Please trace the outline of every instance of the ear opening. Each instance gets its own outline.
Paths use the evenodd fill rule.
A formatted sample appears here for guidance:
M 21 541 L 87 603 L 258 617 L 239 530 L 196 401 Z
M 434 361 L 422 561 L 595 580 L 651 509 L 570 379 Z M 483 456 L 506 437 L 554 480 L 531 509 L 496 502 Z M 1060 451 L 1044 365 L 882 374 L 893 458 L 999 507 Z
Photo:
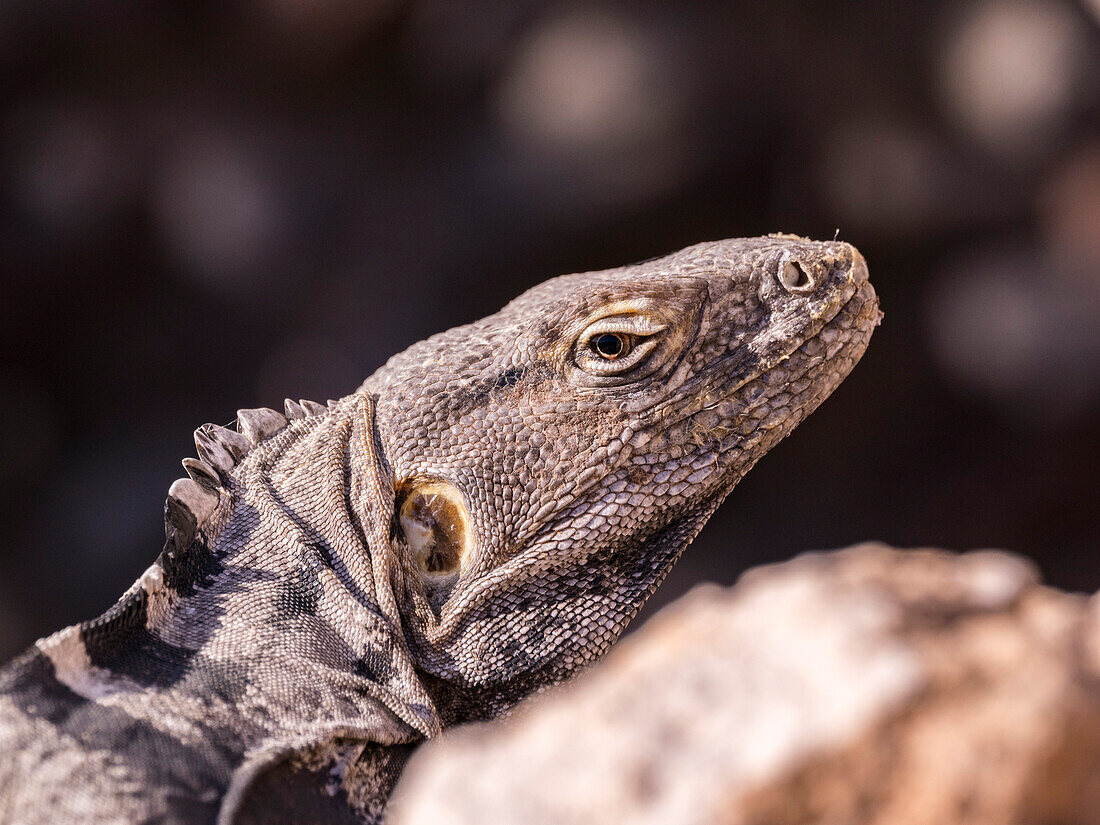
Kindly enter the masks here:
M 463 497 L 453 485 L 440 481 L 410 480 L 398 485 L 395 505 L 398 525 L 427 584 L 443 584 L 458 575 L 467 562 L 472 544 L 468 513 Z

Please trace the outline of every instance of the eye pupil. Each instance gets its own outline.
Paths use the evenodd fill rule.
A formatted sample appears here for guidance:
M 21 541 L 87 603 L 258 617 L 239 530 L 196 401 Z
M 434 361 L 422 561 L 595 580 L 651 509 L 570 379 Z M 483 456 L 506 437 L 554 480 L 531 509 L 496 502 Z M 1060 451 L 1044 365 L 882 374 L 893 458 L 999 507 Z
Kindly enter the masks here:
M 611 333 L 605 333 L 595 337 L 592 341 L 592 345 L 595 351 L 605 359 L 612 360 L 617 358 L 624 354 L 627 348 L 627 343 L 623 335 Z

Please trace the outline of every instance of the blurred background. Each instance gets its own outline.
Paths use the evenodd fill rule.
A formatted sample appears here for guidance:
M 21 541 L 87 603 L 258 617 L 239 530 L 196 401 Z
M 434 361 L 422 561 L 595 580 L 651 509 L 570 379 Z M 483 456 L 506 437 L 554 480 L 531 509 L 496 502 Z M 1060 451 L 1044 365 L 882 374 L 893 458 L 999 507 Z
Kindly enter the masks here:
M 747 476 L 653 600 L 662 605 L 702 578 L 729 583 L 748 566 L 873 537 L 905 546 L 1002 547 L 1029 554 L 1061 588 L 1100 589 L 1100 2 L 1047 0 L 680 2 L 503 2 L 499 0 L 197 0 L 181 4 L 132 0 L 4 0 L 0 16 L 0 659 L 66 623 L 93 617 L 111 604 L 161 550 L 163 498 L 201 422 L 231 422 L 238 407 L 280 406 L 285 396 L 323 400 L 347 394 L 391 354 L 436 331 L 483 316 L 531 285 L 561 273 L 622 265 L 705 240 L 778 231 L 849 240 L 865 252 L 886 317 L 859 369 L 824 406 Z

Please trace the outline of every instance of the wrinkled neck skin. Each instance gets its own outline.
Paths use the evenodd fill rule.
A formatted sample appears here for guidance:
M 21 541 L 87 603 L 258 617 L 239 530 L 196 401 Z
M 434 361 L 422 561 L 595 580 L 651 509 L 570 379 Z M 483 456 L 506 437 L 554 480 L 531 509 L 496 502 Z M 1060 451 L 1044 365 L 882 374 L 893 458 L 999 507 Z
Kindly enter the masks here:
M 216 526 L 215 554 L 229 552 L 239 569 L 238 578 L 251 581 L 253 599 L 234 599 L 233 605 L 252 603 L 246 608 L 249 633 L 235 634 L 256 639 L 259 648 L 267 638 L 272 648 L 252 655 L 286 657 L 285 666 L 312 671 L 312 679 L 303 672 L 301 681 L 325 684 L 339 703 L 350 701 L 352 710 L 357 696 L 371 696 L 421 736 L 434 736 L 441 727 L 429 697 L 420 688 L 403 635 L 393 593 L 393 575 L 398 575 L 389 539 L 393 515 L 394 485 L 376 451 L 373 400 L 368 396 L 348 396 L 322 416 L 295 422 L 248 454 L 235 473 L 234 505 L 221 529 Z M 314 731 L 320 723 L 315 706 L 299 709 L 304 724 Z M 299 682 L 284 672 L 276 675 L 278 684 Z M 332 724 L 348 722 L 335 705 Z
M 109 746 L 153 795 L 165 795 L 131 811 L 135 821 L 149 817 L 151 809 L 187 822 L 193 812 L 179 806 L 220 806 L 222 821 L 230 821 L 250 786 L 266 769 L 288 756 L 344 739 L 386 746 L 414 742 L 440 732 L 439 715 L 415 674 L 394 603 L 388 535 L 393 496 L 392 483 L 380 475 L 373 442 L 371 399 L 351 396 L 325 414 L 298 421 L 251 451 L 226 480 L 220 511 L 185 550 L 167 553 L 91 631 L 87 625 L 66 629 L 38 644 L 68 696 L 69 735 L 83 736 L 73 719 L 89 707 L 89 725 L 107 720 L 118 732 Z M 106 747 L 88 732 L 87 750 Z M 70 779 L 85 768 L 77 765 L 58 775 Z M 361 753 L 353 748 L 346 757 L 354 763 Z M 99 783 L 104 801 L 112 795 Z

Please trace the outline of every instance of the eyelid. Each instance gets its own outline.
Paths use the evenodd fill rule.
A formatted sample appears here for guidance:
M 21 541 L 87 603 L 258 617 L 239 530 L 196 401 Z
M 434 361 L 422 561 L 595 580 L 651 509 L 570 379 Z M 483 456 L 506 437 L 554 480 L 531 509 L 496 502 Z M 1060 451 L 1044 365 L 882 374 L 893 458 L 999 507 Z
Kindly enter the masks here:
M 578 366 L 586 372 L 597 377 L 608 377 L 628 372 L 644 360 L 658 345 L 657 335 L 668 328 L 668 324 L 653 315 L 630 313 L 603 317 L 589 325 L 577 341 L 577 349 L 574 357 Z M 617 333 L 629 335 L 633 339 L 630 351 L 624 356 L 611 360 L 605 360 L 589 351 L 593 340 L 597 337 L 607 333 Z
M 643 315 L 617 315 L 603 318 L 593 323 L 587 328 L 582 336 L 582 341 L 587 341 L 598 335 L 606 333 L 628 333 L 640 336 L 652 336 L 667 329 L 667 325 L 652 317 Z

